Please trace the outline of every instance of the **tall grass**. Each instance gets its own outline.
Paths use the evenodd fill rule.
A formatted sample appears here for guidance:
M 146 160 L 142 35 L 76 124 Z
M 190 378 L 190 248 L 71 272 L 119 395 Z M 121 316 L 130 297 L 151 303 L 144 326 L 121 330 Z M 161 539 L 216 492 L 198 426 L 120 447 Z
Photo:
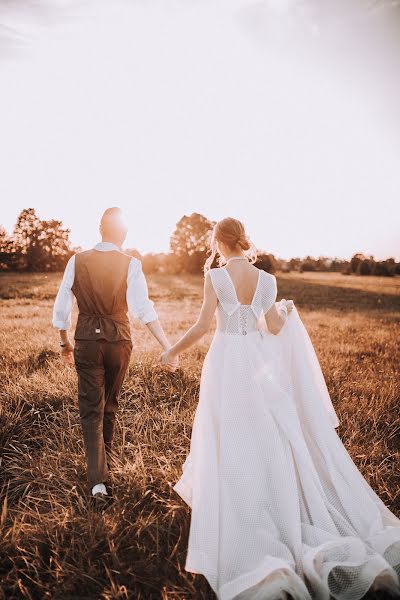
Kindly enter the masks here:
M 214 596 L 203 578 L 184 572 L 190 511 L 172 489 L 188 450 L 192 420 L 197 401 L 200 368 L 210 337 L 183 357 L 180 371 L 172 375 L 156 366 L 158 350 L 142 328 L 134 327 L 135 350 L 121 397 L 115 451 L 111 462 L 116 500 L 103 515 L 94 512 L 87 500 L 85 469 L 76 398 L 76 376 L 73 368 L 61 363 L 57 350 L 57 337 L 50 324 L 52 301 L 60 276 L 0 276 L 1 317 L 0 368 L 0 477 L 1 499 L 0 522 L 0 599 L 92 599 L 210 599 Z M 361 471 L 389 508 L 400 516 L 399 419 L 399 281 L 368 278 L 368 289 L 361 278 L 320 277 L 314 275 L 305 277 L 288 275 L 278 279 L 280 297 L 294 297 L 314 341 L 341 424 L 338 432 Z M 202 278 L 153 276 L 149 287 L 167 331 L 174 340 L 195 318 L 201 302 Z

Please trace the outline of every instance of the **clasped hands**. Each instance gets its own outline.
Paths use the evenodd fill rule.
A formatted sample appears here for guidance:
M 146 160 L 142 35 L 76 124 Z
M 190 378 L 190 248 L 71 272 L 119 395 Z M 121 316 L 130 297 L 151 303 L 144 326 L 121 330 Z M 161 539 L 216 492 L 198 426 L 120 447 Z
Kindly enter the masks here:
M 162 353 L 160 357 L 160 364 L 164 367 L 169 371 L 174 372 L 177 368 L 179 364 L 179 359 L 175 356 L 171 356 L 171 349 L 169 348 Z M 69 340 L 65 340 L 65 346 L 61 347 L 60 352 L 62 358 L 65 363 L 73 364 L 74 360 L 73 355 L 74 347 Z
M 167 370 L 174 373 L 179 365 L 179 360 L 177 356 L 172 353 L 171 348 L 169 348 L 162 353 L 160 357 L 160 364 Z

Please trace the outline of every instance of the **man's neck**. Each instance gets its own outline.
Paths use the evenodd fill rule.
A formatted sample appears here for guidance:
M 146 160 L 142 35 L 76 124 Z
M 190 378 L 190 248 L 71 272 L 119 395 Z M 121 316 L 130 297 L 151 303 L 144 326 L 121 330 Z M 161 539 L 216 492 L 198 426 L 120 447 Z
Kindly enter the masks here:
M 102 238 L 101 242 L 104 243 L 109 243 L 114 245 L 118 247 L 119 249 L 121 246 L 120 241 L 115 240 L 108 238 Z

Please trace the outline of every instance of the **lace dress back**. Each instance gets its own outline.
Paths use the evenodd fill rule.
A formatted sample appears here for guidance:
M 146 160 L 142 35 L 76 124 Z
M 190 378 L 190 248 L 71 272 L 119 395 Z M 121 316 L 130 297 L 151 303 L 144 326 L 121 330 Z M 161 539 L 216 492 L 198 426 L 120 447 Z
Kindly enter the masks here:
M 251 304 L 241 304 L 238 299 L 234 284 L 226 268 L 211 269 L 210 274 L 214 289 L 218 298 L 218 302 L 216 314 L 217 318 L 217 331 L 231 335 L 246 335 L 250 333 L 259 331 L 258 323 L 261 316 L 271 308 L 275 301 L 277 290 L 275 277 L 272 275 L 260 270 L 258 276 L 258 280 L 253 298 Z

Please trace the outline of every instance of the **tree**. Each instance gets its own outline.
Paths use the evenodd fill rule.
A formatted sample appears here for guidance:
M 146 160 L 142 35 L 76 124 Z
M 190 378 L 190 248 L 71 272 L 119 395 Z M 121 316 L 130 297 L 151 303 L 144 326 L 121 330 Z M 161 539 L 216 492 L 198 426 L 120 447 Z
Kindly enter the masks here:
M 40 221 L 40 231 L 38 249 L 38 263 L 33 270 L 48 271 L 56 271 L 61 270 L 65 265 L 66 260 L 71 256 L 72 252 L 69 239 L 70 230 L 63 227 L 62 222 L 57 220 Z
M 307 256 L 302 262 L 300 266 L 300 272 L 309 272 L 316 271 L 316 262 L 314 258 L 310 256 Z
M 301 270 L 300 269 L 302 260 L 299 258 L 291 258 L 289 262 L 289 266 L 290 270 L 297 271 Z
M 0 252 L 3 252 L 5 249 L 8 243 L 9 237 L 5 228 L 1 225 L 0 226 Z
M 350 263 L 350 269 L 352 273 L 357 273 L 359 268 L 359 264 L 367 258 L 361 253 L 357 253 L 351 258 Z
M 331 260 L 325 257 L 321 256 L 315 261 L 315 269 L 320 272 L 324 271 L 328 271 L 331 263 Z
M 363 260 L 362 260 L 358 263 L 357 270 L 357 274 L 365 276 L 365 275 L 369 275 L 371 274 L 370 261 L 367 259 Z
M 31 271 L 38 270 L 34 268 L 38 263 L 40 228 L 41 223 L 33 208 L 23 209 L 18 218 L 13 233 L 14 248 L 17 253 L 23 257 L 22 265 L 25 270 Z
M 186 259 L 185 270 L 188 273 L 195 274 L 199 274 L 203 272 L 203 268 L 207 258 L 207 252 L 204 250 L 198 250 L 188 255 Z
M 12 240 L 9 236 L 5 228 L 0 225 L 0 270 L 5 270 L 13 268 L 13 264 L 15 260 L 15 254 L 13 251 L 13 247 Z
M 378 276 L 393 276 L 397 273 L 399 273 L 399 269 L 400 263 L 396 263 L 396 261 L 392 258 L 386 259 L 388 260 L 378 262 L 374 262 L 371 266 L 370 274 Z
M 29 208 L 22 211 L 19 216 L 14 230 L 13 241 L 13 249 L 17 257 L 17 263 L 16 268 L 20 270 L 35 271 L 53 271 L 62 270 L 66 262 L 73 252 L 69 238 L 70 233 L 69 229 L 64 228 L 62 222 L 57 220 L 41 221 L 33 208 Z
M 202 215 L 194 212 L 191 216 L 183 216 L 177 224 L 176 228 L 171 237 L 170 244 L 171 252 L 174 256 L 181 270 L 194 269 L 193 261 L 197 263 L 200 259 L 198 253 L 202 253 L 201 259 L 205 261 L 210 242 L 211 234 L 214 223 Z M 196 253 L 197 259 L 188 259 Z
M 334 258 L 331 263 L 329 267 L 329 271 L 334 272 L 341 272 L 345 269 L 344 268 L 348 267 L 348 261 L 344 261 L 337 258 Z

